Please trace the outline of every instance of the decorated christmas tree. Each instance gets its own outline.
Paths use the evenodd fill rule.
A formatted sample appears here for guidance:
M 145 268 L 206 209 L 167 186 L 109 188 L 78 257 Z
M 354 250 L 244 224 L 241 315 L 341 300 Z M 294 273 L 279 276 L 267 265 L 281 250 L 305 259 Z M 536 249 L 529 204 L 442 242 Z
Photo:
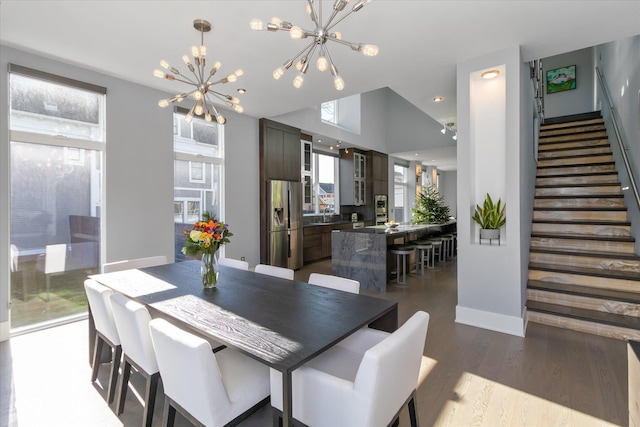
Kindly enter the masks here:
M 421 194 L 416 199 L 414 208 L 412 208 L 413 216 L 412 222 L 416 224 L 443 224 L 449 221 L 450 217 L 449 207 L 444 204 L 444 200 L 435 186 L 431 185 L 424 188 Z

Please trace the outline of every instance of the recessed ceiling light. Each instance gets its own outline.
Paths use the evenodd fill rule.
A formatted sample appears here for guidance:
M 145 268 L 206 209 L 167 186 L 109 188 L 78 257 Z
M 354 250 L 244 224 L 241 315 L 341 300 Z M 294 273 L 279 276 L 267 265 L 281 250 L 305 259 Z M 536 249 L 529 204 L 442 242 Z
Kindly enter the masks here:
M 433 102 L 437 102 L 436 103 L 440 102 L 444 100 L 444 97 L 441 96 L 437 96 L 433 98 Z
M 242 94 L 246 93 L 246 89 L 244 88 L 239 88 L 238 87 L 237 92 Z
M 418 156 L 418 153 L 414 153 L 414 156 Z
M 499 71 L 497 70 L 490 70 L 482 73 L 481 76 L 484 79 L 491 79 L 496 77 L 499 75 Z

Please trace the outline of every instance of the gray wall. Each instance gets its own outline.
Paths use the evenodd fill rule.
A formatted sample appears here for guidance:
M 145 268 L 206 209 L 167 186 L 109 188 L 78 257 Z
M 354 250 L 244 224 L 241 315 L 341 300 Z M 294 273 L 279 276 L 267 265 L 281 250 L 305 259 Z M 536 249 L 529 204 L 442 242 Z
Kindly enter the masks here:
M 593 57 L 593 48 L 588 48 L 546 58 L 543 58 L 543 77 L 545 84 L 544 100 L 545 104 L 545 118 L 555 117 L 593 111 L 594 68 Z M 571 65 L 576 65 L 576 89 L 569 90 L 550 94 L 546 94 L 546 71 Z
M 451 216 L 457 217 L 457 171 L 439 171 L 440 177 L 440 195 L 444 198 L 444 202 L 449 208 Z
M 107 140 L 105 150 L 104 177 L 102 262 L 156 255 L 165 255 L 172 261 L 174 257 L 173 194 L 173 135 L 171 110 L 157 107 L 158 100 L 172 95 L 88 70 L 0 45 L 0 81 L 7 83 L 7 64 L 12 63 L 107 87 Z M 225 162 L 226 202 L 225 221 L 230 222 L 234 236 L 227 248 L 227 256 L 244 257 L 254 266 L 259 260 L 258 171 L 258 120 L 226 111 L 227 123 L 225 130 L 226 157 Z M 0 273 L 0 339 L 8 338 L 9 254 L 9 158 L 8 123 L 3 118 L 0 122 Z M 8 118 L 6 90 L 0 91 L 0 117 Z M 144 239 L 137 238 L 146 230 Z

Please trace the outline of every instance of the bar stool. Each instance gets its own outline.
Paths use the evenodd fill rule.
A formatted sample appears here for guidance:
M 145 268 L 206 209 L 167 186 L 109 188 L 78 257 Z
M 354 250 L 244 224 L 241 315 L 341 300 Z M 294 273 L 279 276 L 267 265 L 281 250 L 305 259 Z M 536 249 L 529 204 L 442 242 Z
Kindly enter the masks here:
M 443 234 L 439 237 L 443 239 L 444 247 L 444 251 L 445 259 L 449 258 L 453 258 L 452 249 L 453 251 L 453 235 L 451 234 Z
M 434 259 L 437 251 L 437 253 L 439 262 L 443 262 L 444 261 L 443 254 L 443 248 L 444 242 L 442 238 L 438 237 L 432 237 L 434 238 L 429 238 L 428 241 L 433 245 Z
M 428 241 L 419 241 L 411 242 L 416 251 L 416 275 L 423 276 L 425 275 L 425 254 L 426 256 L 427 268 L 431 268 L 430 265 L 433 265 L 433 245 Z
M 391 247 L 390 252 L 394 255 L 396 255 L 396 277 L 395 281 L 391 280 L 393 284 L 399 287 L 404 287 L 408 286 L 406 283 L 406 273 L 407 257 L 414 254 L 415 250 L 414 246 L 408 245 L 402 245 L 404 246 Z M 402 281 L 400 281 L 400 271 L 401 261 L 402 263 Z

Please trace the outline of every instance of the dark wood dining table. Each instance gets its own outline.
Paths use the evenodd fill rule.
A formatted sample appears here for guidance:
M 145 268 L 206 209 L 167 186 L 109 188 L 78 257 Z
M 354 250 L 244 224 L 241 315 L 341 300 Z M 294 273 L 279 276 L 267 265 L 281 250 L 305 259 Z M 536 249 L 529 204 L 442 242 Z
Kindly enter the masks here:
M 292 394 L 291 375 L 294 370 L 361 328 L 367 326 L 390 332 L 397 329 L 398 319 L 397 302 L 324 288 L 297 281 L 274 277 L 220 265 L 217 286 L 211 289 L 203 288 L 200 277 L 200 263 L 195 260 L 153 267 L 94 275 L 89 277 L 108 287 L 147 306 L 153 317 L 162 317 L 200 336 L 239 351 L 282 373 L 283 379 L 283 427 L 292 425 Z

